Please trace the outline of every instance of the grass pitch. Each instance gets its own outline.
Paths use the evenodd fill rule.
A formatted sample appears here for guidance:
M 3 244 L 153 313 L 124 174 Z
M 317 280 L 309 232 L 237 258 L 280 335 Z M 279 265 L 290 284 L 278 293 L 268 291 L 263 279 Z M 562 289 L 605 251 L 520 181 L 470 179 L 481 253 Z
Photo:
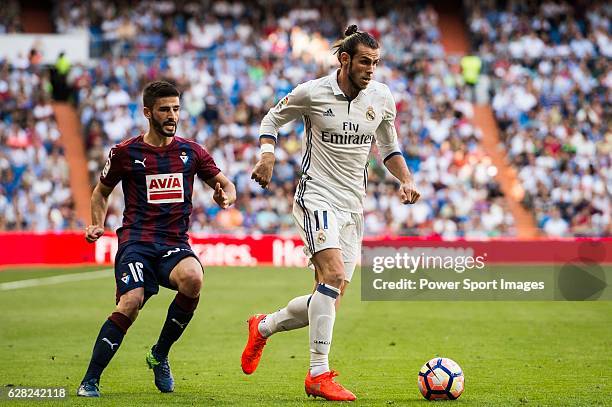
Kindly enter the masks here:
M 38 387 L 66 387 L 70 395 L 67 400 L 39 402 L 35 404 L 108 405 L 319 405 L 322 399 L 308 399 L 302 388 L 308 364 L 308 337 L 306 329 L 277 334 L 269 340 L 258 370 L 253 376 L 245 376 L 240 370 L 240 357 L 246 338 L 246 319 L 251 313 L 275 311 L 293 297 L 308 292 L 312 286 L 312 275 L 302 269 L 238 268 L 209 268 L 206 272 L 202 300 L 190 326 L 171 352 L 170 361 L 176 381 L 175 394 L 160 394 L 154 386 L 152 372 L 145 367 L 144 355 L 157 338 L 173 293 L 164 289 L 149 301 L 124 340 L 120 350 L 102 377 L 100 400 L 81 399 L 74 395 L 88 363 L 93 343 L 100 326 L 114 307 L 114 281 L 111 273 L 93 280 L 60 282 L 0 292 L 0 393 L 7 394 L 8 385 Z M 358 396 L 357 405 L 428 405 L 417 389 L 417 373 L 423 363 L 436 355 L 449 357 L 460 363 L 466 378 L 466 392 L 451 405 L 490 405 L 583 406 L 612 405 L 612 302 L 360 302 L 359 281 L 357 276 L 343 302 L 336 321 L 330 366 L 342 373 L 338 380 Z M 0 283 L 91 270 L 72 268 L 65 270 L 7 270 L 0 272 Z

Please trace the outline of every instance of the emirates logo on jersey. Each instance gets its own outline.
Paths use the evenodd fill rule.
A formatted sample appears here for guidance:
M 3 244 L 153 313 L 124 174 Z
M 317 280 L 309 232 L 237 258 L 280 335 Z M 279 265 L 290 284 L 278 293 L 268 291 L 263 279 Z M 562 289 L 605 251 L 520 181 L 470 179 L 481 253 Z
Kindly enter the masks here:
M 179 203 L 184 201 L 183 178 L 183 173 L 173 173 L 169 174 L 146 175 L 147 199 L 149 203 L 157 204 L 170 203 Z

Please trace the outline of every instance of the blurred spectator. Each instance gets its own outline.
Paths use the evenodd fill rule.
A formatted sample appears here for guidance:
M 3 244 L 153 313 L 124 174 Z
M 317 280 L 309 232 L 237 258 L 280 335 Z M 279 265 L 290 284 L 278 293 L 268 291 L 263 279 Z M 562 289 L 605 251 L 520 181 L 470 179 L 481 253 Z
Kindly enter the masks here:
M 23 32 L 22 24 L 20 18 L 20 5 L 18 0 L 8 0 L 3 2 L 2 7 L 0 7 L 0 35 L 3 34 L 19 33 Z
M 57 101 L 67 101 L 71 92 L 67 79 L 71 68 L 71 64 L 68 58 L 62 50 L 58 56 L 54 67 L 51 71 L 51 81 L 53 89 L 53 99 Z
M 96 68 L 74 67 L 91 80 L 77 91 L 88 149 L 92 183 L 96 182 L 107 151 L 115 143 L 137 134 L 147 126 L 141 112 L 141 89 L 147 81 L 163 77 L 175 81 L 182 91 L 182 109 L 179 135 L 197 140 L 206 146 L 218 164 L 236 183 L 239 193 L 236 209 L 229 213 L 219 212 L 212 203 L 208 190 L 196 182 L 194 207 L 199 209 L 191 222 L 193 231 L 260 233 L 286 233 L 292 229 L 291 209 L 296 177 L 300 174 L 302 122 L 295 122 L 281 130 L 272 188 L 265 192 L 250 180 L 250 172 L 256 160 L 259 123 L 266 111 L 297 84 L 332 71 L 338 62 L 329 47 L 348 22 L 355 22 L 380 38 L 385 62 L 377 71 L 377 79 L 389 85 L 398 103 L 398 124 L 406 159 L 415 173 L 423 195 L 421 202 L 413 207 L 401 205 L 397 196 L 397 188 L 379 160 L 371 159 L 365 217 L 367 234 L 420 233 L 455 237 L 479 233 L 482 237 L 514 233 L 513 220 L 499 198 L 499 190 L 493 180 L 492 164 L 479 147 L 480 132 L 471 123 L 472 109 L 464 94 L 461 70 L 458 61 L 444 60 L 437 25 L 437 16 L 432 7 L 406 2 L 404 7 L 385 1 L 371 8 L 362 9 L 337 7 L 326 2 L 314 2 L 311 8 L 288 7 L 282 2 L 273 2 L 267 7 L 240 8 L 240 3 L 219 7 L 205 13 L 197 3 L 160 9 L 148 2 L 140 2 L 132 8 L 100 8 L 94 1 L 75 21 L 89 20 L 92 27 L 100 22 L 110 56 L 102 59 Z M 118 52 L 114 34 L 126 15 L 133 16 L 140 12 L 146 13 L 146 19 L 131 19 L 137 35 L 126 36 Z M 111 198 L 107 227 L 114 228 L 120 226 L 121 193 L 118 189 Z M 163 38 L 144 41 L 140 36 L 149 36 L 150 26 L 163 26 Z M 71 18 L 63 17 L 57 24 L 66 27 Z M 475 222 L 475 217 L 484 217 L 486 222 Z M 71 8 L 60 6 L 60 13 Z M 253 24 L 255 17 L 264 24 Z
M 491 1 L 487 3 L 471 2 L 470 26 L 475 47 L 489 56 L 488 73 L 494 77 L 492 105 L 502 131 L 509 157 L 518 170 L 518 174 L 526 193 L 524 203 L 534 214 L 538 224 L 549 236 L 609 236 L 612 231 L 610 190 L 612 186 L 609 117 L 608 109 L 612 72 L 609 64 L 610 52 L 610 22 L 612 7 L 605 2 L 581 3 L 575 6 L 567 3 L 512 1 L 503 9 L 500 2 Z
M 69 182 L 69 171 L 59 139 L 60 135 L 55 122 L 48 92 L 49 80 L 45 72 L 32 72 L 25 67 L 17 68 L 0 63 L 0 155 L 0 230 L 32 230 L 37 231 L 75 229 L 81 227 L 76 220 Z
M 472 123 L 473 113 L 459 59 L 444 57 L 434 8 L 422 2 L 397 2 L 384 0 L 361 8 L 317 0 L 307 7 L 279 2 L 215 2 L 211 9 L 202 4 L 143 1 L 133 3 L 65 0 L 58 3 L 54 16 L 57 32 L 90 31 L 95 66 L 74 65 L 65 79 L 74 90 L 88 150 L 88 167 L 94 184 L 111 146 L 144 130 L 147 124 L 142 114 L 141 89 L 150 80 L 165 78 L 174 81 L 182 91 L 182 110 L 178 134 L 204 144 L 224 171 L 236 183 L 239 193 L 237 204 L 229 211 L 221 211 L 212 203 L 210 190 L 197 181 L 194 187 L 194 214 L 191 228 L 193 232 L 258 234 L 263 233 L 295 234 L 290 214 L 295 186 L 300 170 L 303 123 L 295 122 L 282 129 L 277 150 L 277 162 L 271 188 L 264 191 L 250 180 L 250 172 L 257 158 L 259 122 L 268 109 L 299 83 L 332 72 L 338 63 L 329 47 L 348 23 L 357 23 L 361 29 L 371 31 L 380 41 L 384 59 L 377 71 L 377 79 L 389 86 L 397 101 L 397 126 L 404 157 L 414 174 L 423 198 L 413 207 L 400 204 L 395 183 L 373 148 L 368 173 L 368 188 L 364 203 L 366 233 L 372 235 L 410 234 L 481 238 L 515 234 L 514 223 L 494 178 L 496 170 L 480 147 L 480 131 Z M 41 171 L 36 190 L 48 207 L 65 198 L 67 169 L 55 142 L 56 128 L 49 119 L 35 119 L 31 123 L 36 130 L 47 134 L 50 150 L 45 150 L 60 171 Z M 28 158 L 16 152 L 29 137 L 28 126 L 11 127 L 7 121 L 6 140 L 11 139 L 11 160 Z M 107 225 L 111 230 L 121 226 L 122 194 L 118 187 L 110 198 Z M 16 165 L 8 165 L 1 175 L 3 189 L 14 191 L 22 188 L 21 175 L 15 172 Z M 65 228 L 74 225 L 70 205 L 61 204 L 48 218 L 58 220 Z M 11 224 L 24 223 L 21 219 L 34 216 L 18 209 Z M 44 116 L 47 104 L 41 102 L 37 112 Z M 585 118 L 595 113 L 584 111 Z
M 480 73 L 482 66 L 482 61 L 478 56 L 474 55 L 468 55 L 461 58 L 461 65 L 463 78 L 465 83 L 468 87 L 470 94 L 470 100 L 475 103 L 476 101 L 476 93 L 475 89 L 478 84 L 479 80 Z

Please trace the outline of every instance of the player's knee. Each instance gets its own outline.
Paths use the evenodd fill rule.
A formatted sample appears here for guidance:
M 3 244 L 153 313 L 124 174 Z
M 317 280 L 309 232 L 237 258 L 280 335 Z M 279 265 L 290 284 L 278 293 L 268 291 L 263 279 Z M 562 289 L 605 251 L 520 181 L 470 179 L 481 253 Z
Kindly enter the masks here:
M 324 265 L 322 272 L 324 282 L 335 287 L 340 288 L 344 282 L 345 278 L 345 273 L 343 263 L 340 261 L 332 261 Z
M 179 286 L 179 291 L 189 296 L 194 297 L 198 295 L 201 289 L 203 281 L 203 274 L 202 270 L 200 266 L 188 266 L 181 271 L 180 281 Z

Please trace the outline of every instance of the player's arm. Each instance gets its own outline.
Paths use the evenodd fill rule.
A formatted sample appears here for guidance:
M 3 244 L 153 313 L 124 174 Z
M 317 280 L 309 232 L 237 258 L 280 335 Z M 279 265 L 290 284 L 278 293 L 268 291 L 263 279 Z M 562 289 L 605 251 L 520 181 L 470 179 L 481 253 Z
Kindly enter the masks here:
M 278 131 L 281 127 L 305 114 L 310 105 L 309 82 L 299 85 L 290 93 L 277 103 L 264 117 L 260 126 L 260 146 L 261 156 L 254 168 L 251 178 L 261 185 L 262 188 L 266 188 L 269 184 L 271 180 L 275 162 L 274 149 L 277 139 Z
M 417 190 L 412 176 L 401 153 L 399 153 L 387 158 L 385 162 L 385 166 L 394 177 L 397 178 L 400 183 L 400 187 L 399 191 L 400 199 L 404 204 L 413 204 L 419 199 L 420 194 Z
M 98 182 L 92 194 L 91 201 L 91 208 L 92 224 L 86 227 L 85 237 L 87 241 L 91 243 L 95 241 L 104 234 L 104 225 L 108 204 L 108 199 L 114 188 L 107 186 L 100 182 Z
M 412 176 L 400 151 L 395 125 L 396 109 L 393 97 L 389 91 L 386 100 L 383 115 L 383 119 L 376 131 L 376 143 L 383 159 L 383 163 L 389 171 L 400 183 L 399 193 L 400 199 L 404 204 L 413 204 L 419 199 L 420 194 L 417 190 Z
M 225 209 L 233 204 L 236 200 L 236 190 L 235 186 L 223 173 L 219 172 L 218 174 L 211 178 L 210 178 L 205 181 L 210 187 L 214 189 L 213 200 L 223 209 Z
M 104 167 L 100 176 L 99 181 L 93 191 L 91 199 L 91 209 L 92 223 L 85 229 L 85 238 L 90 243 L 94 242 L 104 234 L 104 226 L 108 205 L 108 198 L 116 185 L 122 179 L 122 173 L 121 158 L 122 154 L 119 148 L 113 147 L 110 151 Z
M 274 149 L 277 139 L 265 137 L 260 137 L 260 149 L 261 155 L 260 159 L 255 166 L 251 178 L 254 180 L 263 188 L 267 187 L 271 180 L 275 161 Z

